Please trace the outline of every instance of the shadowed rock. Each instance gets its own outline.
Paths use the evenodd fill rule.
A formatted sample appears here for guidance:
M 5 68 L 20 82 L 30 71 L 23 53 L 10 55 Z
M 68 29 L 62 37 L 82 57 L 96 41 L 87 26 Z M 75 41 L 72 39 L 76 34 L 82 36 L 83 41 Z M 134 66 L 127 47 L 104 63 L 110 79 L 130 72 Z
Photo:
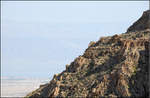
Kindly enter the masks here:
M 150 52 L 149 54 L 150 44 L 150 29 L 149 31 L 150 20 L 149 16 L 150 10 L 144 12 L 141 18 L 130 27 L 129 28 L 127 33 L 111 36 L 113 37 L 102 37 L 99 41 L 90 43 L 88 48 L 85 50 L 84 54 L 78 57 L 70 64 L 66 66 L 66 70 L 59 74 L 54 75 L 53 79 L 47 84 L 42 86 L 38 89 L 34 91 L 27 95 L 27 97 L 83 97 L 137 97 L 142 97 L 149 98 L 149 59 Z
M 143 30 L 150 29 L 150 10 L 146 10 L 148 11 L 145 11 L 140 19 L 136 21 L 133 25 L 128 28 L 127 32 L 131 32 Z

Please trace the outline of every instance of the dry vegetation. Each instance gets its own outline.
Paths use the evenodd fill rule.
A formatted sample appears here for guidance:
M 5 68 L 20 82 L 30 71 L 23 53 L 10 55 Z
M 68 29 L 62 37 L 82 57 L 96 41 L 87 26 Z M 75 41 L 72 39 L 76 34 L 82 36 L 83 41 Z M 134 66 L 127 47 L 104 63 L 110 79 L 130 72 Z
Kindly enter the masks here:
M 27 95 L 27 97 L 64 97 L 68 96 L 73 97 L 103 97 L 101 96 L 110 97 L 148 97 L 149 90 L 148 77 L 149 58 L 150 36 L 150 21 L 149 17 L 150 11 L 146 11 L 139 20 L 132 25 L 125 34 L 115 35 L 111 37 L 102 37 L 99 41 L 95 42 L 91 42 L 83 55 L 78 57 L 70 64 L 66 66 L 66 70 L 59 74 L 54 76 L 52 80 L 49 83 L 42 86 L 35 91 Z

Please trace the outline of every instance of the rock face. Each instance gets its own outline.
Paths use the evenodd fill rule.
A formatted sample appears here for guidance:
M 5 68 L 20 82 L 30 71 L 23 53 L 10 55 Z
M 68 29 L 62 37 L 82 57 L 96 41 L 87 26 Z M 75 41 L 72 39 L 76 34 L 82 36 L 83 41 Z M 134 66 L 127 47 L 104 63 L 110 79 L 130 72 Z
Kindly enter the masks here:
M 141 18 L 130 27 L 125 34 L 115 35 L 111 37 L 104 37 L 96 42 L 91 42 L 83 55 L 76 58 L 70 65 L 66 65 L 66 70 L 59 74 L 54 76 L 54 78 L 47 84 L 40 86 L 40 88 L 34 91 L 27 95 L 27 97 L 70 97 L 125 97 L 142 97 L 149 98 L 149 68 L 150 64 L 149 63 L 150 59 L 149 57 L 150 53 L 149 48 L 150 50 L 150 20 L 149 16 L 150 12 L 149 10 L 143 13 Z
M 137 31 L 144 30 L 150 28 L 150 10 L 146 11 L 145 11 L 140 19 L 137 21 L 131 26 L 129 28 L 127 31 L 129 32 L 133 31 Z

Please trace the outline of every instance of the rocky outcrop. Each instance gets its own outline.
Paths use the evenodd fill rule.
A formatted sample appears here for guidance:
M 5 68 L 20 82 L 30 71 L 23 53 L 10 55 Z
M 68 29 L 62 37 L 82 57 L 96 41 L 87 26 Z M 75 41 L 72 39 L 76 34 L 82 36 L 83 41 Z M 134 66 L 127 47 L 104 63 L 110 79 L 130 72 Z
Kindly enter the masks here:
M 90 60 L 81 56 L 79 56 L 79 57 L 75 59 L 75 61 L 71 63 L 71 65 L 67 68 L 69 69 L 65 69 L 69 72 L 76 72 L 82 70 L 85 66 L 83 65 L 89 65 L 90 61 Z
M 140 19 L 136 21 L 133 25 L 128 28 L 127 32 L 140 31 L 141 30 L 150 29 L 150 10 L 146 10 L 148 11 L 145 11 Z
M 149 11 L 146 11 L 140 19 L 129 28 L 127 33 L 111 36 L 113 37 L 103 37 L 96 42 L 90 42 L 89 47 L 85 50 L 84 54 L 78 57 L 71 63 L 66 65 L 66 70 L 59 74 L 54 75 L 53 79 L 47 84 L 40 86 L 40 88 L 34 91 L 27 95 L 27 97 L 126 97 L 142 97 L 149 98 L 149 63 L 150 59 L 149 57 L 150 53 L 149 48 L 150 50 L 150 31 L 147 25 L 147 21 L 149 25 L 148 15 Z

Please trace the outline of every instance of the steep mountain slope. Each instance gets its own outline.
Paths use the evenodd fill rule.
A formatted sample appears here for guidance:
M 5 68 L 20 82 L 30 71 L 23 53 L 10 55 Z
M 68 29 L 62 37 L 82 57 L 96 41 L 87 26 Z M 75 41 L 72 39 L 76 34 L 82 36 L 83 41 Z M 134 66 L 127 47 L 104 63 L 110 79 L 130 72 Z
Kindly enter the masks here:
M 133 24 L 133 25 L 128 28 L 127 32 L 135 31 L 139 31 L 143 30 L 148 29 L 150 28 L 150 10 L 146 11 L 145 11 L 140 19 Z
M 102 38 L 96 42 L 91 42 L 83 55 L 78 57 L 70 64 L 66 66 L 66 70 L 59 74 L 54 75 L 53 79 L 49 83 L 40 86 L 40 88 L 34 91 L 27 95 L 27 97 L 64 97 L 68 96 L 75 97 L 92 97 L 96 96 L 103 97 L 101 96 L 110 97 L 149 97 L 149 84 L 148 80 L 149 76 L 149 59 L 150 51 L 149 53 L 150 45 L 150 17 L 149 19 L 150 10 L 143 12 L 142 17 L 129 28 L 126 33 Z

